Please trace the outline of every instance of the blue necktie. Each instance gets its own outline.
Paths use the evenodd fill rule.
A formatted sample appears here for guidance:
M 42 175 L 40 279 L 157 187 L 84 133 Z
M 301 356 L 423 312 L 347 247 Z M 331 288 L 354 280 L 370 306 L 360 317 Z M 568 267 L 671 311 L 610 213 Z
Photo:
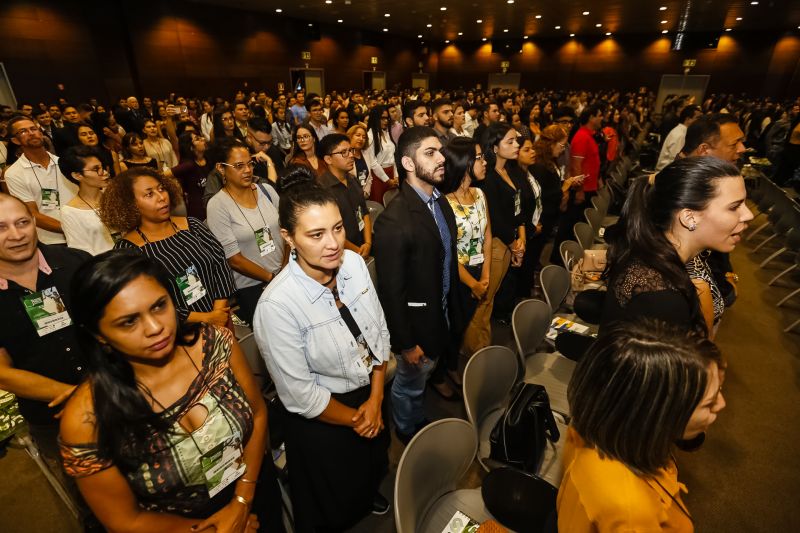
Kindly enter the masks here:
M 449 269 L 451 252 L 450 247 L 450 233 L 442 214 L 439 210 L 434 198 L 432 197 L 428 202 L 428 206 L 432 213 L 439 232 L 443 247 L 445 252 L 444 257 L 442 282 L 443 308 L 446 304 L 447 298 L 450 288 L 450 273 Z

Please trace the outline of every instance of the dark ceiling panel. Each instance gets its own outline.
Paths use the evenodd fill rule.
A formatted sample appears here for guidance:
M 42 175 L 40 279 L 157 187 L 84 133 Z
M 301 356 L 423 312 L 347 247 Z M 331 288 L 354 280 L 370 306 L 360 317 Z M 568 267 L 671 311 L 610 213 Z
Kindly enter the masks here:
M 549 37 L 566 36 L 571 33 L 578 35 L 600 35 L 606 33 L 658 33 L 662 31 L 714 32 L 730 28 L 734 31 L 773 30 L 778 31 L 797 30 L 800 23 L 800 0 L 725 1 L 721 0 L 536 0 L 480 0 L 330 0 L 330 4 L 323 0 L 192 0 L 198 2 L 270 13 L 277 17 L 287 17 L 336 25 L 340 19 L 343 26 L 389 33 L 433 41 L 464 39 L 469 40 L 511 37 Z

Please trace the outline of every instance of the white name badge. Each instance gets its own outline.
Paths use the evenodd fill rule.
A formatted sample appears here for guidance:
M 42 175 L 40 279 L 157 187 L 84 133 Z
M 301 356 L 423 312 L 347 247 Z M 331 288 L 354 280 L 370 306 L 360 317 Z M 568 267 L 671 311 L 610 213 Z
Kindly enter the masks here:
M 201 467 L 206 480 L 206 486 L 210 499 L 221 491 L 244 474 L 247 465 L 243 462 L 243 453 L 241 440 L 238 432 L 201 456 Z
M 470 255 L 469 258 L 469 266 L 473 266 L 481 264 L 484 262 L 484 254 L 480 253 L 481 254 Z
M 361 334 L 356 341 L 358 354 L 356 362 L 356 365 L 368 373 L 370 373 L 372 369 L 374 359 L 364 338 Z
M 521 210 L 521 194 L 519 188 L 516 192 L 514 202 L 514 216 L 518 216 L 520 214 Z
M 185 275 L 177 276 L 176 278 L 176 282 L 183 295 L 187 305 L 192 305 L 198 301 L 206 295 L 206 291 L 201 280 L 198 275 L 195 267 L 192 265 L 187 268 Z
M 276 250 L 276 246 L 271 234 L 271 231 L 269 227 L 264 227 L 254 232 L 257 245 L 259 249 L 260 256 L 264 256 Z
M 54 210 L 60 208 L 60 197 L 58 189 L 52 189 L 42 188 L 41 191 L 41 210 Z
M 62 329 L 72 324 L 71 318 L 68 313 L 61 297 L 56 287 L 51 287 L 40 292 L 32 293 L 21 298 L 24 308 L 36 330 L 38 335 L 42 337 L 48 334 Z
M 356 214 L 357 219 L 358 223 L 358 229 L 359 231 L 363 231 L 365 224 L 363 217 L 362 209 L 360 205 L 357 209 Z

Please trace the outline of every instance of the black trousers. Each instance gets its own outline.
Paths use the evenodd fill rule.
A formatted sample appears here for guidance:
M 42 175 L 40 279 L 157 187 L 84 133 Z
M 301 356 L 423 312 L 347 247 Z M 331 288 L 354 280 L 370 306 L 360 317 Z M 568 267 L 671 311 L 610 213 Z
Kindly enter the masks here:
M 249 287 L 237 290 L 235 294 L 239 305 L 239 309 L 236 313 L 239 318 L 252 325 L 252 321 L 257 303 L 267 283 L 259 283 L 259 284 Z

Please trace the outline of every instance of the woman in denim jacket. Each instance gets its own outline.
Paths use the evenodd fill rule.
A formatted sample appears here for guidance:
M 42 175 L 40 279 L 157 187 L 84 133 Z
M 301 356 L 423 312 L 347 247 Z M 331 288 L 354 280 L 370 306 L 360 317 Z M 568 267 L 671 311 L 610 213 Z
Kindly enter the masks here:
M 387 471 L 389 435 L 384 426 L 384 380 L 390 345 L 385 317 L 364 261 L 359 255 L 344 249 L 345 233 L 337 205 L 331 193 L 317 185 L 311 172 L 305 168 L 295 168 L 282 178 L 279 214 L 282 236 L 292 249 L 288 264 L 274 279 L 261 296 L 254 317 L 255 336 L 281 400 L 289 413 L 285 440 L 296 532 L 340 531 L 350 527 L 371 511 L 380 514 L 388 511 L 388 502 L 377 492 L 380 482 Z

